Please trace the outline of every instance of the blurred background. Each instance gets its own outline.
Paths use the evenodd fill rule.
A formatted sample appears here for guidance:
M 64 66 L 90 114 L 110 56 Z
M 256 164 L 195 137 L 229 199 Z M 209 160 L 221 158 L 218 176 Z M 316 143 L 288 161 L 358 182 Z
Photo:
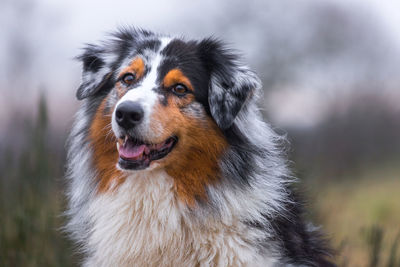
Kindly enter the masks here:
M 294 172 L 301 180 L 300 188 L 308 202 L 308 217 L 323 227 L 337 253 L 335 258 L 339 266 L 400 266 L 400 8 L 400 2 L 396 0 L 305 0 L 245 1 L 233 0 L 215 1 L 211 0 L 195 1 L 172 0 L 166 1 L 128 1 L 116 0 L 107 2 L 71 0 L 62 2 L 47 0 L 0 0 L 0 266 L 76 266 L 78 261 L 72 245 L 60 230 L 64 219 L 61 215 L 65 204 L 63 197 L 63 174 L 65 166 L 65 140 L 72 123 L 72 118 L 79 105 L 74 96 L 80 82 L 80 64 L 73 60 L 85 43 L 100 40 L 117 26 L 134 25 L 155 31 L 194 38 L 213 36 L 219 37 L 243 53 L 243 57 L 262 79 L 264 86 L 264 97 L 260 103 L 265 117 L 278 133 L 287 135 L 290 142 L 289 154 Z

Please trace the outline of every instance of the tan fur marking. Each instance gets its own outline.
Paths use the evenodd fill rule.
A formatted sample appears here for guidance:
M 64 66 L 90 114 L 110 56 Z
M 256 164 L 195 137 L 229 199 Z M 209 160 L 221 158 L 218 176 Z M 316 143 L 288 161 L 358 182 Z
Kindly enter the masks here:
M 170 176 L 174 178 L 175 188 L 178 198 L 189 206 L 194 207 L 197 200 L 206 200 L 206 186 L 213 183 L 217 182 L 219 175 L 219 171 L 218 160 L 226 149 L 228 145 L 223 135 L 213 120 L 207 117 L 200 119 L 191 117 L 181 112 L 179 107 L 184 100 L 170 97 L 166 106 L 161 104 L 157 105 L 153 114 L 152 122 L 156 122 L 162 126 L 164 140 L 172 135 L 177 135 L 179 140 L 176 146 L 166 158 L 159 162 Z
M 102 102 L 97 110 L 90 128 L 89 138 L 90 137 L 93 150 L 94 163 L 98 173 L 99 182 L 98 187 L 98 192 L 104 192 L 110 189 L 113 184 L 117 186 L 123 182 L 125 178 L 124 174 L 116 168 L 116 166 L 118 159 L 118 152 L 116 148 L 116 143 L 117 141 L 111 129 L 111 114 L 104 114 L 104 109 L 106 104 L 107 98 L 102 101 Z
M 129 73 L 134 73 L 136 76 L 136 80 L 138 80 L 142 78 L 145 72 L 145 65 L 143 59 L 139 57 L 135 57 L 137 58 L 133 59 L 129 66 L 128 66 L 122 70 L 120 74 L 118 76 L 119 78 L 123 76 L 124 74 Z
M 136 78 L 136 81 L 142 78 L 145 72 L 145 65 L 143 59 L 139 57 L 135 57 L 131 62 L 130 65 L 126 67 L 119 73 L 118 78 L 119 79 L 124 75 L 127 73 L 131 73 L 135 74 Z M 121 98 L 124 96 L 128 89 L 122 86 L 121 87 L 121 83 L 117 83 L 116 85 L 116 89 L 118 97 Z
M 191 83 L 189 79 L 183 74 L 181 70 L 177 69 L 172 69 L 166 74 L 163 80 L 163 86 L 167 88 L 172 86 L 175 84 L 179 83 L 183 84 L 189 89 L 193 91 L 193 88 Z

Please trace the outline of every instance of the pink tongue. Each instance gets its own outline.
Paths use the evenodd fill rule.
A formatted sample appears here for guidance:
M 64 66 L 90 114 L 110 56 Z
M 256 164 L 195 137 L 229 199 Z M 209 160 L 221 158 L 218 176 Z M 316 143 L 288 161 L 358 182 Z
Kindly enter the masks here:
M 146 146 L 145 144 L 138 146 L 122 146 L 119 151 L 119 155 L 124 158 L 130 159 L 134 159 L 137 158 L 142 155 L 143 152 Z

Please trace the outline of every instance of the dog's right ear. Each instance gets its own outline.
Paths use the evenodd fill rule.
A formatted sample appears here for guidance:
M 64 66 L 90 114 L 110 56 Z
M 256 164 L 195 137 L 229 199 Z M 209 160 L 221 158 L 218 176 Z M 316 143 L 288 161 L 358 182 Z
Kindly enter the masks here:
M 112 71 L 109 65 L 105 60 L 105 52 L 101 49 L 93 45 L 88 45 L 84 50 L 83 54 L 76 58 L 81 61 L 83 65 L 82 76 L 82 82 L 76 93 L 76 97 L 80 100 L 95 95 L 101 91 L 105 90 L 112 75 Z

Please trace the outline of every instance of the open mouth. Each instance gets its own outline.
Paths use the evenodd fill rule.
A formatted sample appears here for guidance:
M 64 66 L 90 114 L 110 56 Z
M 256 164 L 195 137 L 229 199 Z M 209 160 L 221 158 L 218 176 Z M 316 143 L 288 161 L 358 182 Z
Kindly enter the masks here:
M 117 141 L 117 147 L 119 154 L 119 166 L 124 169 L 135 170 L 141 170 L 147 168 L 150 164 L 153 161 L 161 159 L 168 155 L 170 153 L 177 142 L 178 138 L 176 136 L 172 136 L 167 139 L 163 142 L 156 144 L 148 144 L 144 142 L 137 139 L 131 138 L 125 135 L 122 145 Z

